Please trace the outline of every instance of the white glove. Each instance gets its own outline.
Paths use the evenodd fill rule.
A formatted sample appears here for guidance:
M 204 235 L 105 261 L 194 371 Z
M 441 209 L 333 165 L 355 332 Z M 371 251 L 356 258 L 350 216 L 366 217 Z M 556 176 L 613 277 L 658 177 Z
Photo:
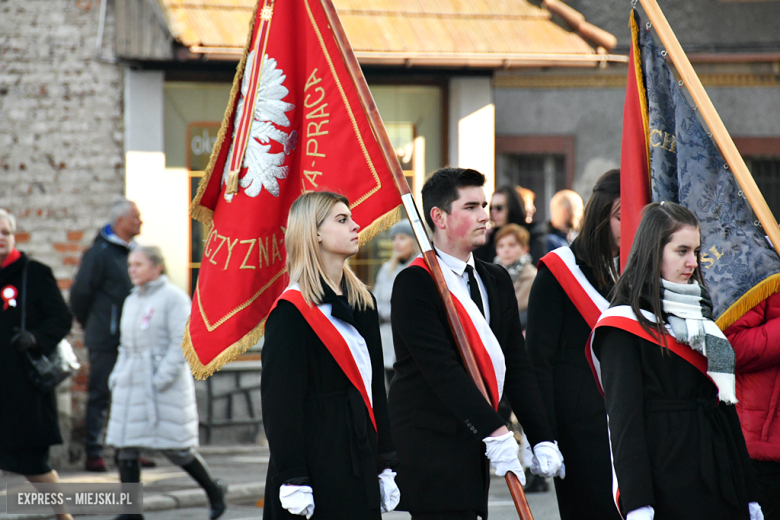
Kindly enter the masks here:
M 764 516 L 760 505 L 756 502 L 749 502 L 749 510 L 750 520 L 764 520 Z
M 626 520 L 653 520 L 654 516 L 654 508 L 651 506 L 646 506 L 630 511 L 626 517 Z
M 563 462 L 563 456 L 558 448 L 557 441 L 551 442 L 545 441 L 539 443 L 533 448 L 534 456 L 530 470 L 534 474 L 545 478 L 558 476 L 561 480 L 565 478 L 565 466 Z
M 526 482 L 524 471 L 518 457 L 519 446 L 512 432 L 507 433 L 496 437 L 489 437 L 482 439 L 486 446 L 486 454 L 497 476 L 505 476 L 507 472 L 512 471 L 518 478 L 521 484 L 525 486 Z
M 397 473 L 386 467 L 378 476 L 379 480 L 381 499 L 381 504 L 380 509 L 382 514 L 392 511 L 397 507 L 400 501 L 400 491 L 395 481 L 395 477 Z
M 307 519 L 311 518 L 314 512 L 315 507 L 313 497 L 313 489 L 309 486 L 288 485 L 286 484 L 280 487 L 279 495 L 282 507 L 294 515 L 305 515 Z

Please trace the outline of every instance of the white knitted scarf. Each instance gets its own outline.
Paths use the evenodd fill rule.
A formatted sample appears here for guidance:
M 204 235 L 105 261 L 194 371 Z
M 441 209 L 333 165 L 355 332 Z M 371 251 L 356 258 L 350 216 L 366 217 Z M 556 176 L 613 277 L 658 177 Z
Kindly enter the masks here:
M 662 279 L 662 287 L 661 296 L 664 313 L 668 315 L 668 322 L 677 340 L 689 346 L 707 358 L 707 373 L 717 386 L 720 400 L 730 404 L 737 403 L 735 388 L 735 355 L 732 347 L 712 318 L 712 302 L 707 290 L 698 283 L 684 284 L 675 283 Z

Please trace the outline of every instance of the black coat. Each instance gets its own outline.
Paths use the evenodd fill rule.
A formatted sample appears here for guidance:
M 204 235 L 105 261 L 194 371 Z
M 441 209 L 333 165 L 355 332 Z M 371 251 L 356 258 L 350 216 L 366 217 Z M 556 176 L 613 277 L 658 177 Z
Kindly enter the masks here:
M 413 266 L 402 271 L 395 280 L 392 298 L 392 325 L 396 356 L 395 373 L 389 392 L 389 409 L 399 460 L 397 481 L 401 491 L 400 509 L 419 513 L 454 510 L 476 511 L 484 516 L 487 511 L 488 468 L 483 439 L 506 424 L 478 390 L 464 368 L 448 325 L 444 306 L 431 276 L 424 268 Z M 491 327 L 506 357 L 506 377 L 504 393 L 523 426 L 532 444 L 553 440 L 531 363 L 526 354 L 512 281 L 502 267 L 476 260 L 476 269 L 487 290 Z
M 377 310 L 351 311 L 327 286 L 324 302 L 333 303 L 333 315 L 353 325 L 366 340 L 372 365 L 372 391 L 374 412 L 378 430 L 377 435 L 359 391 L 354 387 L 325 346 L 295 306 L 282 299 L 267 319 L 263 351 L 262 406 L 264 426 L 270 449 L 270 457 L 265 494 L 264 519 L 271 520 L 279 518 L 300 519 L 281 508 L 278 489 L 285 483 L 312 486 L 315 506 L 314 520 L 380 519 L 380 503 L 378 473 L 395 463 L 385 392 L 383 361 Z
M 745 444 L 735 407 L 718 402 L 716 386 L 693 366 L 672 352 L 621 329 L 605 327 L 596 332 L 594 350 L 600 362 L 615 466 L 620 492 L 622 511 L 627 512 L 648 505 L 655 508 L 655 520 L 674 520 L 690 518 L 713 520 L 747 520 L 749 501 L 759 501 L 757 484 Z
M 54 392 L 42 392 L 32 385 L 27 374 L 26 360 L 23 355 L 10 345 L 13 329 L 21 325 L 22 293 L 22 277 L 24 265 L 27 261 L 26 329 L 33 333 L 43 354 L 51 354 L 70 330 L 72 323 L 72 317 L 64 301 L 50 268 L 38 262 L 30 260 L 23 253 L 20 259 L 0 270 L 0 290 L 9 285 L 15 287 L 19 294 L 16 307 L 10 306 L 3 311 L 0 305 L 0 445 L 3 449 L 18 448 L 40 448 L 62 443 L 59 429 L 55 396 Z
M 128 274 L 127 262 L 129 251 L 127 247 L 107 240 L 104 235 L 105 229 L 97 234 L 93 244 L 83 255 L 79 269 L 70 292 L 70 302 L 72 310 L 85 332 L 85 345 L 92 350 L 117 351 L 119 343 L 121 315 L 124 301 L 133 287 Z
M 555 437 L 558 441 L 566 466 L 566 479 L 555 478 L 557 499 L 562 520 L 583 519 L 620 519 L 612 497 L 612 478 L 605 406 L 585 356 L 585 349 L 591 330 L 558 281 L 546 265 L 542 264 L 534 281 L 529 298 L 527 337 L 528 350 L 536 369 L 536 375 Z M 578 264 L 593 286 L 597 287 L 589 267 L 578 259 Z

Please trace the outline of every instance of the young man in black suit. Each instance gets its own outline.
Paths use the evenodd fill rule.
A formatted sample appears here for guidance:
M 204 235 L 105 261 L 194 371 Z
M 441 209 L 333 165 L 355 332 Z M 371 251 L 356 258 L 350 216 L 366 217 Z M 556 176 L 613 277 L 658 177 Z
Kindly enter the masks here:
M 518 444 L 496 410 L 497 404 L 487 402 L 465 370 L 449 327 L 444 306 L 431 276 L 419 262 L 398 274 L 394 285 L 392 299 L 392 326 L 397 359 L 394 378 L 389 391 L 389 408 L 393 435 L 400 462 L 397 479 L 401 492 L 400 510 L 410 511 L 414 520 L 475 520 L 479 516 L 486 519 L 490 461 L 499 476 L 513 470 L 524 483 L 524 473 L 517 457 Z M 473 259 L 472 251 L 484 243 L 488 217 L 483 175 L 475 170 L 445 167 L 434 173 L 422 189 L 425 219 L 431 229 L 438 258 L 451 292 L 466 310 L 466 326 L 475 326 L 484 345 L 479 345 L 488 362 L 479 366 L 484 379 L 492 379 L 493 392 L 505 393 L 534 448 L 536 471 L 546 477 L 563 475 L 563 458 L 553 440 L 541 397 L 524 344 L 513 286 L 508 274 L 502 267 Z

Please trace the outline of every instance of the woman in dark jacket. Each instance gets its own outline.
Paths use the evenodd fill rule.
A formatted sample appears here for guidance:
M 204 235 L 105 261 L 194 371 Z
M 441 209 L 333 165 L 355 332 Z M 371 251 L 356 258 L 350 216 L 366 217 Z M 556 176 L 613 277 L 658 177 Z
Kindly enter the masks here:
M 608 304 L 606 298 L 617 276 L 616 259 L 619 253 L 620 213 L 620 171 L 613 170 L 606 173 L 598 180 L 585 210 L 581 232 L 571 246 L 550 253 L 542 259 L 529 296 L 526 345 L 536 368 L 537 380 L 547 407 L 547 412 L 566 464 L 566 479 L 554 479 L 561 520 L 579 519 L 620 519 L 611 495 L 612 482 L 606 417 L 603 399 L 592 376 L 585 354 L 585 346 L 599 312 L 592 313 L 582 308 L 583 302 L 571 296 L 577 291 L 588 290 L 599 299 L 604 310 Z M 581 278 L 571 278 L 570 270 L 580 271 Z M 561 261 L 566 257 L 571 265 L 567 268 Z
M 291 207 L 286 233 L 287 265 L 291 283 L 277 301 L 266 322 L 263 355 L 262 404 L 264 425 L 270 449 L 270 457 L 265 496 L 264 519 L 293 518 L 298 514 L 322 520 L 379 519 L 382 512 L 393 510 L 401 498 L 391 469 L 396 459 L 390 436 L 378 315 L 374 298 L 344 262 L 359 250 L 358 226 L 352 219 L 347 199 L 334 193 L 312 192 L 300 196 Z
M 544 226 L 526 222 L 526 212 L 524 203 L 515 189 L 507 186 L 497 188 L 492 196 L 490 206 L 490 216 L 494 227 L 487 233 L 485 244 L 476 249 L 473 253 L 474 257 L 489 263 L 494 263 L 496 256 L 496 245 L 495 238 L 498 231 L 507 224 L 515 224 L 525 227 L 530 233 L 530 252 L 534 266 L 546 251 L 544 237 L 545 233 Z
M 595 329 L 593 343 L 594 367 L 599 368 L 604 391 L 620 507 L 628 520 L 672 520 L 694 518 L 713 520 L 764 520 L 757 499 L 759 492 L 735 408 L 734 350 L 712 319 L 712 304 L 699 270 L 700 236 L 698 220 L 689 210 L 671 202 L 646 206 L 623 275 L 617 283 L 610 308 L 602 314 Z
M 49 447 L 63 442 L 59 429 L 55 393 L 43 392 L 33 385 L 28 376 L 24 350 L 51 355 L 71 328 L 72 319 L 50 268 L 29 258 L 15 248 L 16 219 L 5 210 L 0 210 L 0 295 L 2 302 L 0 313 L 0 470 L 23 474 L 31 483 L 56 483 L 59 477 L 49 464 Z M 58 519 L 73 519 L 69 514 L 57 514 Z M 23 305 L 25 314 L 24 330 L 22 330 Z

